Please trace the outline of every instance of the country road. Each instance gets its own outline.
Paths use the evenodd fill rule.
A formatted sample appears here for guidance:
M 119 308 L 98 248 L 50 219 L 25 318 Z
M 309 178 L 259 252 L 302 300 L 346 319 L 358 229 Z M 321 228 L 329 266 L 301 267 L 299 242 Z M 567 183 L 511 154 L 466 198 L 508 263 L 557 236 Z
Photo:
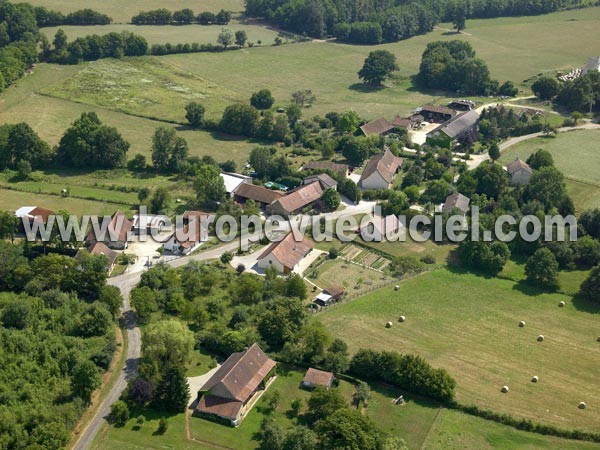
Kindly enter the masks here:
M 121 370 L 118 378 L 98 408 L 97 412 L 86 427 L 73 447 L 73 450 L 84 450 L 89 449 L 109 414 L 111 405 L 118 400 L 122 393 L 126 388 L 129 380 L 135 377 L 137 373 L 137 365 L 141 355 L 141 333 L 136 321 L 136 318 L 129 301 L 129 295 L 132 289 L 140 280 L 142 271 L 128 273 L 109 279 L 108 284 L 120 288 L 123 298 L 122 312 L 126 328 L 128 346 L 125 365 Z M 173 267 L 180 267 L 192 261 L 204 261 L 218 258 L 224 252 L 236 250 L 240 244 L 236 241 L 229 243 L 198 253 L 189 257 L 179 258 L 165 263 Z

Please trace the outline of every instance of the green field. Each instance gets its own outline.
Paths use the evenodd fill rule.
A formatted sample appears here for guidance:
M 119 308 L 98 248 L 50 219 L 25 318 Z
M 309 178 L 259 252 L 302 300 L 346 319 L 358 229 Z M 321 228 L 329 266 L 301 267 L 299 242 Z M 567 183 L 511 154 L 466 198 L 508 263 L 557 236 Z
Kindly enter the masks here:
M 597 445 L 565 440 L 528 433 L 451 410 L 440 409 L 438 405 L 405 393 L 406 404 L 402 406 L 395 405 L 390 401 L 399 395 L 402 391 L 378 385 L 372 385 L 372 395 L 365 413 L 371 418 L 388 434 L 401 437 L 410 449 L 452 449 L 467 448 L 490 449 L 522 448 L 529 449 L 575 448 L 588 449 L 598 448 Z M 187 440 L 184 413 L 169 418 L 169 428 L 165 435 L 155 434 L 160 414 L 147 411 L 132 411 L 132 419 L 122 428 L 105 426 L 93 444 L 92 449 L 120 448 L 125 450 L 174 448 L 179 449 L 193 449 L 216 448 L 238 450 L 254 450 L 258 448 L 257 434 L 261 422 L 268 414 L 265 398 L 262 398 L 238 428 L 231 428 L 194 417 L 190 417 L 190 433 L 193 441 Z M 291 403 L 297 397 L 304 401 L 303 411 L 310 393 L 298 388 L 304 373 L 280 369 L 277 378 L 268 391 L 278 389 L 282 399 L 276 410 L 270 413 L 284 428 L 293 427 L 298 421 L 288 416 Z M 343 380 L 338 388 L 350 402 L 354 387 Z M 135 419 L 142 412 L 147 420 L 141 429 L 135 428 Z
M 218 25 L 199 25 L 195 24 L 184 26 L 162 26 L 119 24 L 96 26 L 65 26 L 42 28 L 41 30 L 51 42 L 58 29 L 63 29 L 67 35 L 69 41 L 92 34 L 103 35 L 112 32 L 119 32 L 128 31 L 143 36 L 150 45 L 155 44 L 176 43 L 217 43 L 217 38 L 224 26 Z M 264 26 L 232 22 L 225 27 L 235 32 L 241 29 L 247 33 L 248 41 L 257 45 L 260 40 L 262 45 L 272 45 L 279 33 Z
M 166 2 L 163 0 L 129 0 L 125 1 L 111 0 L 86 0 L 82 2 L 75 0 L 32 0 L 28 2 L 35 6 L 41 6 L 67 13 L 83 8 L 90 8 L 110 16 L 117 23 L 130 23 L 131 17 L 142 11 L 146 11 L 161 8 L 167 8 L 173 11 L 185 8 L 190 8 L 197 14 L 204 11 L 208 11 L 217 12 L 222 9 L 229 10 L 233 12 L 239 12 L 243 11 L 243 3 L 239 0 L 202 0 L 201 2 L 192 0 L 173 0 Z
M 56 145 L 69 125 L 84 112 L 95 111 L 104 123 L 117 127 L 130 144 L 129 158 L 138 152 L 150 157 L 152 135 L 158 126 L 168 126 L 177 128 L 179 134 L 187 140 L 191 155 L 211 155 L 219 160 L 232 159 L 243 164 L 254 144 L 246 141 L 217 133 L 212 133 L 187 129 L 181 126 L 122 113 L 104 108 L 82 104 L 72 97 L 64 99 L 55 98 L 40 94 L 41 90 L 48 89 L 55 84 L 63 82 L 87 66 L 63 66 L 44 64 L 38 64 L 33 73 L 9 88 L 0 97 L 0 123 L 16 123 L 24 121 L 30 124 L 38 134 L 52 145 Z M 180 95 L 173 91 L 174 95 Z
M 597 430 L 600 413 L 594 406 L 582 411 L 576 407 L 581 400 L 591 405 L 600 403 L 600 382 L 596 376 L 600 347 L 596 341 L 599 331 L 597 325 L 599 308 L 579 304 L 563 294 L 540 294 L 525 285 L 506 280 L 488 279 L 465 273 L 453 273 L 446 270 L 439 270 L 401 282 L 399 292 L 386 288 L 317 315 L 335 335 L 345 339 L 353 350 L 364 347 L 420 354 L 435 366 L 446 368 L 457 381 L 457 401 L 567 428 L 578 428 L 590 431 Z M 510 394 L 501 394 L 500 389 L 504 384 L 510 387 Z M 396 322 L 399 315 L 406 315 L 407 321 L 401 325 Z M 540 376 L 540 383 L 534 384 L 529 381 L 534 374 Z M 546 336 L 546 342 L 538 343 L 535 338 L 541 334 Z M 391 329 L 384 328 L 387 321 L 396 323 Z M 528 322 L 525 328 L 517 327 L 520 320 Z M 557 306 L 561 300 L 568 304 L 564 309 Z

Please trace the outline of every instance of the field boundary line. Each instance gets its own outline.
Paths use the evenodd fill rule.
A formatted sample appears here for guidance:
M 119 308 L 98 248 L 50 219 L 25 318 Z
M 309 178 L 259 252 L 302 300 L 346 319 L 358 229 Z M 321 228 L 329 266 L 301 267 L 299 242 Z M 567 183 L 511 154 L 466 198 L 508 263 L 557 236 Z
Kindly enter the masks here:
M 428 431 L 419 448 L 421 450 L 425 448 L 425 446 L 429 440 L 433 430 L 439 420 L 439 417 L 443 408 L 440 404 L 437 412 L 435 417 L 430 426 Z

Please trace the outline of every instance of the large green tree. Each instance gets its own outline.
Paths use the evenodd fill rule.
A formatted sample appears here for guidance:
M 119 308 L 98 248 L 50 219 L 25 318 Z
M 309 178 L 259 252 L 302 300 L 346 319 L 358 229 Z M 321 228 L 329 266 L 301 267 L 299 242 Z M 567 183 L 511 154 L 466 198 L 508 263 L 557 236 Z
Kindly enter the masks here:
M 154 395 L 154 405 L 158 408 L 165 411 L 176 413 L 181 413 L 185 412 L 190 397 L 188 384 L 184 368 L 180 365 L 172 365 L 167 367 L 160 379 L 156 387 Z
M 359 78 L 363 80 L 364 83 L 375 86 L 379 86 L 394 72 L 399 70 L 395 55 L 386 50 L 377 50 L 371 52 L 365 60 L 362 68 L 358 73 Z
M 544 247 L 537 250 L 528 260 L 525 267 L 525 272 L 528 280 L 540 287 L 548 289 L 557 289 L 559 286 L 558 273 L 559 265 L 553 253 L 547 248 Z

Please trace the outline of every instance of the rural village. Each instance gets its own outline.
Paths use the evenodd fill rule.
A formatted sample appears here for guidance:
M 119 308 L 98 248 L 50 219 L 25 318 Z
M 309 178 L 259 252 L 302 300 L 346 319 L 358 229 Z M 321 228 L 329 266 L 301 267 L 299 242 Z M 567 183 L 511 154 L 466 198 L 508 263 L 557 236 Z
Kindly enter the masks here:
M 0 7 L 0 449 L 109 449 L 339 450 L 600 448 L 600 53 L 600 3 L 590 0 L 464 0 L 398 1 L 237 0 L 116 2 L 39 0 L 17 3 L 1 0 Z M 253 227 L 252 239 L 243 241 L 244 219 L 279 223 L 273 236 Z M 454 240 L 449 225 L 457 217 L 462 231 L 475 230 L 485 238 Z M 84 236 L 64 238 L 57 220 L 75 220 Z M 349 242 L 330 230 L 350 220 Z M 434 230 L 436 221 L 444 226 L 441 239 L 416 239 Z M 224 239 L 217 225 L 227 218 L 231 239 Z M 577 223 L 548 224 L 547 218 L 570 217 Z M 532 217 L 542 223 L 534 240 L 523 236 L 536 231 Z

